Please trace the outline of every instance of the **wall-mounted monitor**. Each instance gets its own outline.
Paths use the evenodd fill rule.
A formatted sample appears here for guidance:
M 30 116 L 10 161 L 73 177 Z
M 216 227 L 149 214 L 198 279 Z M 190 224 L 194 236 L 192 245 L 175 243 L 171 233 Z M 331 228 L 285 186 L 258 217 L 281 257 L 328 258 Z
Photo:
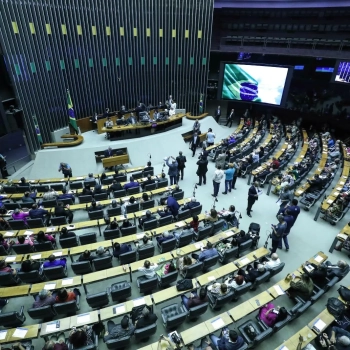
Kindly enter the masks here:
M 332 79 L 333 82 L 341 83 L 350 84 L 350 61 L 344 61 L 341 60 L 337 61 Z
M 284 105 L 293 72 L 293 67 L 277 66 L 253 64 L 231 63 L 221 62 L 221 71 L 219 85 L 219 99 L 261 103 L 275 105 Z
M 333 67 L 316 67 L 315 72 L 326 73 L 333 73 L 334 69 Z

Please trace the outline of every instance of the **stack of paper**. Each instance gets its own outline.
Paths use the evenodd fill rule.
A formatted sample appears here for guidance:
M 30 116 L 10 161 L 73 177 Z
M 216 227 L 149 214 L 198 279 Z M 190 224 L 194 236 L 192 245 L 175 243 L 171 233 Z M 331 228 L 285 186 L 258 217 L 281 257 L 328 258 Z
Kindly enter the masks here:
M 62 279 L 62 286 L 70 285 L 73 284 L 73 278 L 64 278 L 66 279 Z
M 77 323 L 79 324 L 88 323 L 90 320 L 90 314 L 88 313 L 86 314 L 78 315 L 77 318 Z
M 212 321 L 211 322 L 211 323 L 214 329 L 218 329 L 224 327 L 225 325 L 224 321 L 220 318 L 220 317 Z
M 285 294 L 281 287 L 279 285 L 275 285 L 274 288 L 278 294 L 279 295 L 284 295 Z
M 316 255 L 314 258 L 314 260 L 320 263 L 324 260 L 323 259 L 320 255 Z
M 49 333 L 47 332 L 52 332 L 56 331 L 56 322 L 51 322 L 53 323 L 48 323 L 46 326 L 46 332 Z
M 120 314 L 125 313 L 126 309 L 125 310 L 125 305 L 123 304 L 121 304 L 117 306 L 114 309 L 114 313 L 116 314 Z
M 5 261 L 8 262 L 12 262 L 16 260 L 16 256 L 9 256 L 7 257 L 6 257 Z
M 20 338 L 24 338 L 26 335 L 28 331 L 28 329 L 22 328 L 16 328 L 15 332 L 13 333 L 12 337 Z
M 145 304 L 145 300 L 142 296 L 141 298 L 138 298 L 134 300 L 133 301 L 134 306 L 139 306 Z
M 318 319 L 315 323 L 313 327 L 318 333 L 322 331 L 326 326 L 326 323 L 324 322 L 320 319 Z
M 45 285 L 44 288 L 44 289 L 48 290 L 52 290 L 56 288 L 56 283 L 49 283 Z
M 36 259 L 40 259 L 41 258 L 41 254 L 33 254 L 35 255 L 31 255 L 31 259 L 35 260 Z
M 246 257 L 240 260 L 241 264 L 245 265 L 250 263 L 250 259 Z
M 306 268 L 307 272 L 312 272 L 310 271 L 314 270 L 314 267 L 311 265 L 305 265 L 305 270 Z

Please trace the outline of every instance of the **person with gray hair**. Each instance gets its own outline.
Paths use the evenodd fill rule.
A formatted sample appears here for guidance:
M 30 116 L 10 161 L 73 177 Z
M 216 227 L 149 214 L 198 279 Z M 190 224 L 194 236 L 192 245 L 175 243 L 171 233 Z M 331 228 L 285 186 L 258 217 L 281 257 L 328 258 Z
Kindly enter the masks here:
M 111 255 L 108 249 L 104 248 L 103 246 L 99 246 L 96 250 L 95 257 L 94 255 L 95 260 L 97 258 L 101 258 L 109 256 L 111 256 Z
M 43 350 L 68 350 L 68 347 L 66 343 L 65 342 L 65 337 L 64 333 L 59 333 L 57 337 L 56 335 L 50 337 L 50 340 L 47 341 L 44 346 Z
M 279 258 L 277 253 L 273 253 L 272 255 L 271 253 L 271 258 L 270 260 L 265 257 L 263 257 L 260 261 L 265 267 L 266 271 L 267 270 L 274 268 L 278 266 L 282 263 L 280 259 Z
M 150 210 L 147 210 L 145 214 L 146 215 L 144 215 L 140 218 L 139 219 L 139 224 L 138 226 L 142 231 L 144 223 L 151 221 L 156 219 L 156 218 L 152 213 Z
M 183 207 L 183 210 L 190 209 L 191 209 L 200 205 L 200 202 L 197 201 L 195 197 L 192 197 L 190 201 L 186 203 Z
M 52 305 L 55 303 L 55 295 L 52 295 L 51 291 L 50 291 L 46 289 L 42 289 L 36 297 L 36 299 L 34 303 L 33 304 L 33 308 L 37 308 L 45 306 Z
M 145 306 L 142 311 L 141 316 L 136 322 L 136 329 L 140 329 L 151 325 L 155 323 L 157 323 L 156 322 L 158 318 L 154 313 L 153 314 L 149 308 L 150 307 Z
M 333 265 L 330 261 L 326 261 L 325 263 L 327 266 L 327 275 L 329 278 L 338 277 L 340 281 L 341 280 L 349 273 L 350 268 L 348 264 L 343 260 L 339 260 L 336 265 Z
M 172 236 L 168 231 L 164 231 L 166 232 L 163 232 L 161 236 L 156 237 L 156 239 L 158 243 L 158 245 L 160 245 L 164 242 L 174 238 L 173 234 Z

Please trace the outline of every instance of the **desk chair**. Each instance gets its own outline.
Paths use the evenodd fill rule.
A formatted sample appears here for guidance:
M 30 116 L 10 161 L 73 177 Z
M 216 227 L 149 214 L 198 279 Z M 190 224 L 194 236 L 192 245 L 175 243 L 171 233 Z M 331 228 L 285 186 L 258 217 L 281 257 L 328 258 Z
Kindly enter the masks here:
M 113 177 L 109 177 L 107 178 L 106 178 L 102 180 L 102 185 L 111 185 L 113 182 Z
M 92 272 L 92 267 L 90 262 L 88 261 L 83 261 L 81 262 L 77 261 L 70 264 L 73 271 L 76 275 L 82 275 L 87 274 Z
M 162 320 L 163 324 L 166 329 L 175 329 L 179 326 L 186 320 L 188 312 L 185 307 L 176 303 L 175 303 L 168 306 L 162 308 L 161 311 Z
M 238 247 L 231 247 L 233 248 L 226 249 L 224 253 L 223 254 L 219 251 L 218 250 L 219 258 L 219 262 L 222 264 L 226 264 L 231 259 L 235 259 L 237 255 L 238 251 Z
M 52 184 L 51 183 L 50 188 L 56 191 L 62 191 L 64 187 L 65 186 L 61 183 L 59 184 Z
M 126 196 L 126 193 L 124 189 L 120 189 L 122 190 L 118 190 L 113 192 L 114 198 L 121 198 Z
M 16 311 L 4 313 L 0 313 L 0 326 L 2 326 L 8 328 L 12 328 L 20 326 L 25 322 L 26 318 L 23 312 L 24 306 L 21 306 L 20 311 L 18 312 Z
M 227 293 L 228 294 L 222 295 L 220 295 L 216 296 L 209 292 L 207 293 L 210 307 L 214 310 L 218 310 L 222 308 L 222 307 L 230 302 L 234 296 L 234 291 L 232 290 Z
M 154 184 L 147 184 L 144 188 L 144 190 L 145 192 L 150 191 L 156 190 L 157 186 L 157 183 L 152 183 Z
M 154 176 L 154 170 L 152 169 L 153 170 L 148 170 L 143 172 L 143 177 L 148 177 L 148 175 Z
M 148 247 L 142 248 L 142 245 L 138 250 L 138 260 L 143 260 L 154 256 L 155 248 L 153 245 Z
M 278 273 L 282 271 L 285 266 L 285 263 L 283 262 L 281 263 L 277 266 L 270 269 L 269 268 L 270 274 L 270 276 L 268 281 L 274 276 L 278 274 Z
M 245 251 L 251 248 L 252 244 L 253 244 L 253 240 L 251 239 L 249 239 L 249 240 L 240 244 L 238 248 L 237 257 L 240 257 L 244 251 Z
M 158 284 L 158 280 L 156 276 L 152 278 L 148 279 L 145 279 L 144 276 L 141 276 L 136 279 L 139 280 L 139 289 L 140 293 L 142 293 L 146 294 L 151 292 L 155 289 L 157 289 Z
M 197 319 L 203 314 L 207 311 L 209 303 L 207 302 L 204 303 L 199 305 L 191 308 L 188 311 L 188 319 L 191 320 L 195 320 Z M 186 310 L 185 306 L 184 307 Z
M 189 209 L 184 209 L 186 210 L 179 211 L 177 218 L 178 222 L 179 221 L 185 220 L 191 218 L 191 210 Z
M 134 234 L 136 234 L 137 230 L 136 226 L 134 225 L 131 226 L 126 228 L 123 228 L 123 226 L 120 230 L 122 237 Z
M 202 262 L 196 262 L 196 263 L 189 266 L 181 272 L 180 273 L 183 278 L 188 278 L 186 279 L 193 278 L 197 273 L 202 272 L 202 268 L 203 264 Z
M 34 247 L 28 244 L 13 244 L 11 247 L 14 252 L 18 255 L 32 253 L 34 251 Z
M 172 238 L 170 239 L 165 241 L 160 244 L 157 241 L 157 244 L 159 251 L 161 254 L 164 253 L 174 250 L 176 246 L 177 242 L 176 238 Z
M 18 284 L 19 282 L 18 278 L 10 272 L 5 272 L 7 273 L 0 273 L 0 286 L 4 287 L 9 286 L 14 286 Z
M 28 227 L 23 220 L 14 220 L 10 219 L 12 220 L 8 220 L 8 222 L 12 230 L 23 230 L 28 228 Z
M 135 330 L 134 334 L 135 340 L 141 341 L 139 340 L 144 340 L 148 339 L 151 335 L 155 334 L 157 330 L 157 323 L 154 324 L 140 329 L 135 329 Z
M 127 252 L 120 255 L 119 254 L 119 259 L 120 265 L 123 265 L 135 262 L 137 259 L 137 254 L 136 250 L 132 250 L 132 251 Z
M 106 193 L 99 193 L 101 194 L 96 194 L 94 195 L 94 199 L 97 201 L 107 200 L 108 198 L 108 194 Z
M 222 230 L 222 228 L 224 225 L 226 221 L 223 219 L 219 219 L 219 220 L 213 223 L 213 232 L 212 230 L 211 235 L 215 235 L 217 233 Z
M 233 301 L 237 301 L 239 297 L 240 296 L 246 293 L 251 288 L 252 284 L 251 282 L 247 282 L 247 283 L 239 287 L 234 289 L 234 296 L 232 300 Z
M 57 266 L 53 267 L 43 268 L 43 274 L 47 279 L 48 280 L 54 280 L 59 279 L 66 278 L 68 274 L 67 273 L 67 267 L 60 266 Z
M 129 213 L 134 213 L 138 211 L 139 211 L 139 203 L 133 203 L 135 204 L 130 204 L 125 207 L 126 208 L 126 212 Z
M 312 302 L 310 301 L 308 301 L 304 303 L 300 302 L 296 302 L 298 303 L 289 311 L 289 313 L 291 316 L 291 320 L 293 320 L 297 318 L 305 312 L 312 304 Z
M 62 226 L 67 224 L 67 218 L 64 216 L 59 216 L 57 217 L 52 217 L 51 220 L 51 224 L 54 226 Z
M 199 205 L 194 207 L 190 209 L 191 213 L 191 217 L 193 217 L 195 215 L 200 215 L 202 210 L 202 204 Z
M 203 261 L 202 270 L 204 272 L 208 271 L 209 268 L 213 266 L 215 266 L 219 259 L 219 255 L 217 255 L 206 259 Z
M 3 189 L 6 194 L 12 194 L 17 193 L 17 187 L 15 186 L 4 186 Z
M 172 223 L 173 219 L 172 215 L 170 215 L 168 216 L 159 218 L 158 222 L 159 226 L 159 227 L 167 225 Z
M 238 327 L 238 329 L 246 343 L 250 347 L 254 347 L 256 346 L 266 339 L 273 335 L 273 331 L 272 328 L 264 328 L 262 324 L 260 322 L 256 322 L 253 320 L 248 320 Z M 251 339 L 249 335 L 248 335 L 246 331 L 247 327 L 253 327 L 255 331 L 256 335 L 254 339 Z
M 275 323 L 273 327 L 271 327 L 272 328 L 274 333 L 278 332 L 281 329 L 292 320 L 292 317 L 289 313 L 286 318 L 283 320 L 276 323 Z M 261 326 L 265 329 L 266 329 L 270 328 L 270 327 L 266 325 L 263 320 L 260 319 L 257 314 L 257 317 L 256 315 L 257 320 Z
M 54 312 L 58 315 L 65 315 L 69 316 L 77 314 L 76 313 L 80 308 L 80 297 L 81 296 L 77 295 L 75 300 L 63 303 L 57 303 L 53 305 Z
M 29 316 L 34 320 L 39 319 L 44 321 L 45 322 L 52 320 L 55 315 L 56 317 L 56 314 L 53 309 L 51 305 L 46 305 L 48 306 L 45 306 L 37 308 L 31 308 L 27 310 Z
M 34 243 L 34 250 L 37 252 L 43 252 L 51 250 L 54 250 L 56 246 L 56 244 L 54 244 L 50 241 L 47 241 L 43 243 Z
M 70 248 L 78 246 L 78 244 L 77 237 L 71 237 L 67 238 L 59 239 L 59 241 L 61 248 Z
M 140 190 L 139 186 L 135 187 L 129 188 L 127 190 L 127 194 L 128 196 L 132 195 L 137 194 L 141 191 Z
M 84 187 L 88 187 L 92 188 L 97 184 L 96 179 L 94 179 L 90 181 L 83 181 Z
M 79 198 L 79 202 L 80 204 L 87 203 L 91 203 L 92 201 L 92 196 L 90 195 L 82 195 L 77 198 Z
M 143 231 L 149 231 L 157 228 L 158 226 L 158 220 L 156 219 L 154 219 L 143 223 Z
M 94 259 L 92 262 L 92 263 L 94 267 L 95 271 L 98 271 L 110 268 L 112 267 L 112 257 L 110 254 L 109 256 L 105 256 L 101 258 Z
M 122 349 L 129 348 L 131 337 L 132 336 L 128 336 L 124 337 L 115 339 L 111 339 L 106 342 L 105 343 L 107 347 L 107 349 L 112 350 L 118 349 Z
M 68 205 L 72 205 L 74 204 L 72 199 L 70 198 L 66 198 L 62 199 L 59 199 L 59 201 L 63 203 L 64 206 Z
M 177 243 L 177 248 L 180 248 L 188 245 L 192 243 L 194 235 L 194 233 L 192 232 L 185 232 L 178 238 Z
M 138 172 L 136 172 L 132 174 L 132 177 L 135 179 L 133 180 L 137 180 L 143 178 L 144 176 L 142 171 Z
M 194 233 L 194 237 L 196 241 L 200 241 L 212 235 L 213 226 L 212 225 L 208 225 L 210 226 L 200 227 L 198 228 L 198 232 L 196 232 Z
M 67 341 L 68 348 L 71 350 L 97 350 L 99 348 L 98 345 L 98 334 L 97 336 L 93 330 L 92 334 L 92 338 L 94 341 L 94 343 L 90 345 L 85 346 L 77 348 L 75 347 Z
M 3 204 L 4 204 L 6 210 L 11 210 L 20 209 L 21 207 L 22 206 L 18 203 L 8 203 L 4 202 Z M 25 208 L 25 205 L 24 206 Z
M 103 307 L 109 304 L 109 297 L 107 292 L 105 290 L 104 292 L 100 292 L 95 294 L 90 294 L 88 293 L 86 297 L 86 300 L 89 306 L 94 309 L 98 308 L 98 309 Z
M 50 200 L 43 200 L 42 204 L 44 207 L 45 208 L 53 208 L 57 206 L 57 201 L 56 199 L 52 199 Z
M 120 237 L 120 232 L 119 228 L 115 229 L 106 229 L 103 233 L 104 238 L 105 240 L 109 240 L 114 239 Z
M 119 206 L 120 207 L 112 208 L 108 208 L 107 211 L 107 216 L 111 218 L 112 217 L 116 217 L 121 215 L 121 207 Z
M 30 186 L 24 186 L 18 185 L 17 192 L 18 193 L 23 193 L 23 194 L 28 191 L 30 191 Z M 51 186 L 52 188 L 52 185 Z
M 126 182 L 127 180 L 127 175 L 119 175 L 115 177 L 116 181 L 121 183 L 122 182 Z
M 178 273 L 177 269 L 176 271 L 170 272 L 168 274 L 160 276 L 157 273 L 158 279 L 158 285 L 160 288 L 164 288 L 167 287 L 172 283 L 177 281 Z
M 22 282 L 26 284 L 38 283 L 44 281 L 45 279 L 45 277 L 38 271 L 32 271 L 28 272 L 18 272 L 17 275 L 18 277 L 21 281 Z
M 3 245 L 0 245 L 0 256 L 3 256 L 8 255 L 9 252 L 5 249 Z
M 113 301 L 118 302 L 126 300 L 127 298 L 131 296 L 131 287 L 130 283 L 125 280 L 126 281 L 122 281 L 112 284 L 111 289 L 111 293 L 112 299 Z
M 32 229 L 36 228 L 40 228 L 46 225 L 44 223 L 43 221 L 44 220 L 40 218 L 36 218 L 32 219 L 28 218 L 27 221 L 27 226 Z
M 177 200 L 177 201 L 183 199 L 184 197 L 184 191 L 181 191 L 176 193 L 172 196 Z
M 104 215 L 104 211 L 102 209 L 100 210 L 99 210 L 88 212 L 89 219 L 92 220 L 98 220 L 103 219 Z
M 154 199 L 146 201 L 142 203 L 141 202 L 142 210 L 143 210 L 151 208 L 155 207 L 154 206 Z
M 91 233 L 87 233 L 80 235 L 79 236 L 80 244 L 83 245 L 90 244 L 98 242 L 97 241 L 96 233 L 94 232 L 89 232 Z
M 254 291 L 258 288 L 257 287 L 265 282 L 267 282 L 270 278 L 270 271 L 268 270 L 263 273 L 263 274 L 256 278 L 254 282 L 252 283 L 251 290 Z
M 158 188 L 161 188 L 168 187 L 168 179 L 162 179 L 158 181 Z
M 70 190 L 76 190 L 83 189 L 83 185 L 82 182 L 70 182 Z
M 324 288 L 325 291 L 326 292 L 337 283 L 338 283 L 340 279 L 338 278 L 340 277 L 336 277 L 336 276 L 334 277 L 328 281 L 328 283 L 324 286 L 323 290 Z

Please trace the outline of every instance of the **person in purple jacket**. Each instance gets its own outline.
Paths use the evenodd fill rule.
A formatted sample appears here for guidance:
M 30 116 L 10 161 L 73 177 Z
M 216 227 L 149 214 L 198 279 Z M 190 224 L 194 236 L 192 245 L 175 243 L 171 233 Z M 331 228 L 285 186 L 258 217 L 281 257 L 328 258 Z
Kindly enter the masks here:
M 244 341 L 242 337 L 238 335 L 236 331 L 232 330 L 228 330 L 227 328 L 224 328 L 220 338 L 214 335 L 210 335 L 211 342 L 215 345 L 217 349 L 222 350 L 237 350 L 241 348 L 244 344 Z
M 49 256 L 48 261 L 46 261 L 43 265 L 44 268 L 54 267 L 58 266 L 62 266 L 65 267 L 66 265 L 66 258 L 61 258 L 60 260 L 56 260 L 55 254 L 54 256 L 53 254 Z
M 17 208 L 17 210 L 16 208 L 12 214 L 12 219 L 15 220 L 23 220 L 26 225 L 26 222 L 27 224 L 26 219 L 29 215 L 29 213 L 28 212 L 24 212 Z
M 126 190 L 130 188 L 139 187 L 139 183 L 134 181 L 133 177 L 130 177 L 130 182 L 125 184 L 124 184 L 123 188 Z
M 269 327 L 273 327 L 276 323 L 285 319 L 288 315 L 287 310 L 283 307 L 275 307 L 273 303 L 268 303 L 261 308 L 260 308 L 258 317 Z

